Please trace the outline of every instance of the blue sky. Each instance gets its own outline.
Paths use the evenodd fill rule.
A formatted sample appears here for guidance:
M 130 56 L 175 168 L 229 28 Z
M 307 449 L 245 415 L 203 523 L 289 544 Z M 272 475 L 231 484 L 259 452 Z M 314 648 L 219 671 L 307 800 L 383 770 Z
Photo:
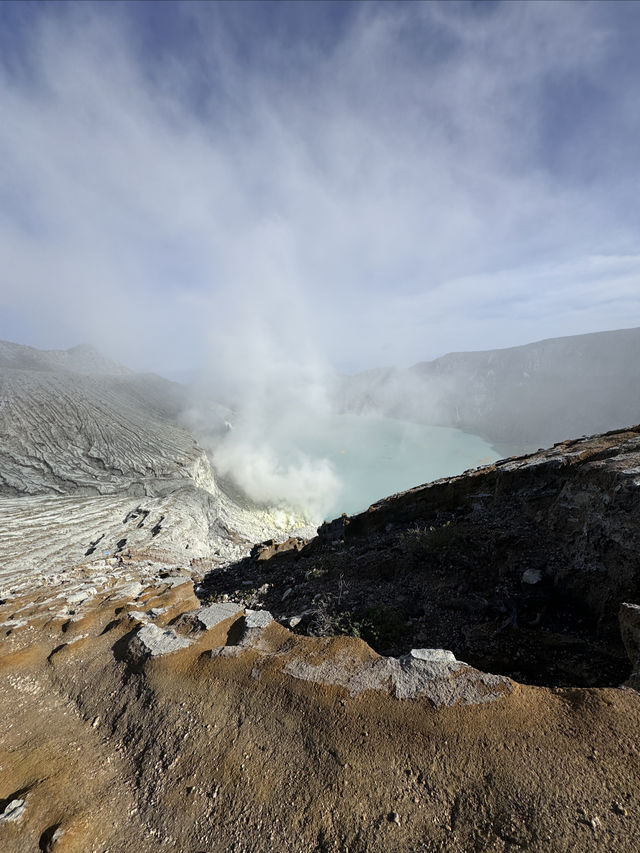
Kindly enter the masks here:
M 311 375 L 331 367 L 349 371 L 390 364 L 409 364 L 451 351 L 509 346 L 553 336 L 640 325 L 640 189 L 637 142 L 640 137 L 640 4 L 621 2 L 343 3 L 339 2 L 107 3 L 0 3 L 0 337 L 50 349 L 90 341 L 126 364 L 176 374 L 204 362 L 235 383 L 253 378 Z

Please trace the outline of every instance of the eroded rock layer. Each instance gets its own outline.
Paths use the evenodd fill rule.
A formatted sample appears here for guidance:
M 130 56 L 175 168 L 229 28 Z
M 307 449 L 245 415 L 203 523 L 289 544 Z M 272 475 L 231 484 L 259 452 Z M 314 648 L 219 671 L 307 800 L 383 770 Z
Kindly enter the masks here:
M 159 403 L 163 390 L 155 386 L 172 384 L 157 377 L 134 374 L 130 376 L 87 375 L 69 371 L 46 371 L 0 368 L 0 494 L 129 494 L 139 496 L 167 494 L 187 481 L 206 488 L 212 487 L 211 471 L 205 454 L 192 437 L 169 419 Z
M 248 551 L 252 542 L 267 536 L 283 537 L 304 521 L 288 513 L 256 507 L 237 493 L 232 498 L 215 482 L 206 453 L 182 426 L 180 417 L 187 404 L 187 389 L 152 374 L 137 374 L 108 360 L 90 347 L 82 346 L 65 351 L 44 351 L 0 341 L 0 516 L 2 523 L 0 542 L 0 586 L 9 578 L 45 574 L 83 563 L 86 558 L 134 550 L 155 558 L 173 560 L 208 559 L 215 563 L 239 557 Z

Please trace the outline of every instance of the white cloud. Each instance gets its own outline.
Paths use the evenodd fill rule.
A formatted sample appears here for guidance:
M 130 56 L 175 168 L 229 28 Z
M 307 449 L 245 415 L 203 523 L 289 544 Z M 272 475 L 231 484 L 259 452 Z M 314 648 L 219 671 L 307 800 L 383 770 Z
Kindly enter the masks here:
M 33 333 L 32 344 L 67 345 L 90 338 L 121 361 L 162 370 L 185 367 L 206 355 L 228 379 L 255 390 L 268 373 L 273 381 L 292 364 L 304 362 L 315 375 L 327 362 L 354 368 L 386 363 L 408 363 L 454 349 L 497 346 L 546 336 L 640 323 L 640 309 L 632 296 L 638 268 L 631 263 L 625 276 L 606 264 L 597 286 L 588 283 L 583 258 L 637 252 L 636 230 L 623 189 L 607 184 L 607 162 L 589 181 L 565 180 L 550 167 L 555 139 L 548 109 L 548 92 L 561 83 L 608 86 L 603 76 L 618 39 L 615 22 L 587 4 L 505 4 L 479 15 L 468 4 L 363 5 L 321 50 L 313 41 L 281 42 L 274 28 L 266 37 L 239 8 L 224 14 L 212 3 L 185 7 L 184 14 L 197 23 L 199 38 L 159 61 L 141 52 L 127 7 L 90 5 L 44 10 L 24 39 L 31 72 L 20 79 L 6 72 L 0 83 L 0 156 L 2 160 L 0 231 L 3 275 L 0 306 Z M 623 89 L 608 115 L 627 134 L 637 125 L 638 108 Z M 575 167 L 592 161 L 594 135 L 576 140 Z

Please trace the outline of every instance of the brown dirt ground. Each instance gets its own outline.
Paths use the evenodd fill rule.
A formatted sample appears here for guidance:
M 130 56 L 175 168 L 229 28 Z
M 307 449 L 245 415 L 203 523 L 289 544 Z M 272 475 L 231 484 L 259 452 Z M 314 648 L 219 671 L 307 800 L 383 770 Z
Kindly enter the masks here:
M 211 657 L 207 650 L 224 644 L 231 620 L 206 633 L 188 649 L 157 659 L 136 670 L 124 658 L 126 639 L 134 627 L 126 612 L 141 605 L 98 601 L 83 620 L 67 625 L 34 611 L 28 626 L 3 638 L 0 656 L 0 805 L 21 796 L 28 806 L 21 822 L 0 825 L 0 849 L 6 853 L 49 850 L 61 853 L 264 851 L 436 851 L 466 853 L 473 851 L 638 851 L 640 847 L 640 756 L 636 747 L 640 710 L 640 694 L 620 689 L 549 689 L 518 685 L 511 695 L 484 705 L 435 709 L 427 700 L 401 700 L 370 690 L 352 698 L 342 689 L 297 680 L 281 672 L 288 650 L 297 655 L 331 657 L 346 647 L 366 659 L 374 654 L 362 641 L 345 636 L 337 640 L 293 636 L 279 626 L 270 627 L 269 642 L 283 654 L 260 660 L 252 648 L 235 657 Z M 149 599 L 150 605 L 172 606 L 164 621 L 197 605 L 189 584 Z M 0 622 L 24 602 L 15 601 L 0 607 Z M 69 645 L 69 640 L 85 632 L 90 635 Z

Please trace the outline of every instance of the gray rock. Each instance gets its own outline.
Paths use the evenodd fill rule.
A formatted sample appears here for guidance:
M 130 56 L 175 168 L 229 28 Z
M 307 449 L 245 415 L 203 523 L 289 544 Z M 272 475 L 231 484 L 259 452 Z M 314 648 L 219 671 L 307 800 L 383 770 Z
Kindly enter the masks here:
M 265 610 L 257 610 L 245 609 L 245 620 L 247 629 L 262 629 L 268 626 L 273 620 L 271 613 Z
M 420 660 L 407 655 L 397 660 L 398 668 L 391 666 L 392 693 L 399 699 L 405 699 L 423 697 L 428 698 L 436 707 L 460 704 L 479 704 L 498 699 L 513 690 L 512 681 L 505 677 L 482 672 L 457 661 Z
M 139 629 L 129 642 L 128 648 L 129 656 L 133 661 L 139 663 L 150 657 L 156 657 L 178 651 L 189 646 L 190 642 L 184 638 L 179 636 L 172 629 L 163 629 L 153 624 L 149 624 Z
M 139 582 L 131 582 L 115 590 L 111 598 L 122 598 L 126 597 L 132 599 L 137 598 L 145 587 Z
M 640 661 L 640 605 L 625 602 L 621 604 L 619 612 L 619 620 L 621 637 L 628 656 L 632 664 L 636 667 Z
M 203 629 L 207 630 L 227 619 L 234 617 L 242 611 L 242 606 L 232 602 L 219 602 L 195 611 L 194 616 L 197 626 Z
M 533 569 L 527 569 L 522 575 L 521 580 L 523 584 L 530 585 L 535 585 L 541 582 L 542 578 L 542 574 L 539 570 Z
M 28 624 L 27 619 L 22 619 L 14 620 L 16 619 L 11 619 L 4 622 L 0 623 L 0 627 L 5 628 L 9 628 L 12 630 L 22 627 Z
M 170 588 L 174 588 L 182 585 L 186 583 L 190 583 L 193 581 L 187 577 L 172 577 L 165 579 L 165 582 Z
M 440 662 L 456 662 L 456 658 L 451 651 L 443 649 L 423 649 L 412 649 L 409 654 L 410 657 L 418 660 Z
M 297 660 L 288 661 L 283 670 L 294 677 L 328 685 L 333 684 L 341 686 L 348 690 L 351 696 L 355 696 L 367 690 L 381 690 L 389 693 L 399 699 L 427 698 L 435 707 L 477 704 L 498 700 L 513 690 L 512 681 L 506 677 L 484 673 L 455 660 L 425 660 L 413 657 L 409 654 L 400 658 L 380 658 L 365 662 L 354 658 L 343 657 L 340 661 L 326 660 L 316 665 Z
M 26 803 L 24 799 L 16 799 L 9 802 L 9 803 L 0 817 L 0 823 L 18 822 L 21 819 L 26 809 Z
M 146 613 L 139 611 L 131 611 L 127 614 L 129 620 L 133 622 L 137 622 L 141 624 L 149 624 L 149 617 Z
M 242 646 L 224 646 L 222 647 L 218 647 L 211 649 L 210 654 L 211 658 L 215 658 L 219 657 L 224 658 L 228 657 L 233 658 L 241 656 L 245 650 Z
M 251 647 L 256 645 L 259 641 L 265 628 L 274 621 L 270 612 L 263 610 L 257 610 L 245 609 L 244 630 L 239 642 L 239 645 L 243 647 Z
M 622 603 L 618 613 L 621 637 L 633 669 L 632 674 L 624 685 L 640 691 L 640 605 L 628 603 Z
M 90 587 L 65 596 L 67 603 L 72 605 L 74 604 L 78 605 L 97 594 L 97 589 L 94 587 Z

